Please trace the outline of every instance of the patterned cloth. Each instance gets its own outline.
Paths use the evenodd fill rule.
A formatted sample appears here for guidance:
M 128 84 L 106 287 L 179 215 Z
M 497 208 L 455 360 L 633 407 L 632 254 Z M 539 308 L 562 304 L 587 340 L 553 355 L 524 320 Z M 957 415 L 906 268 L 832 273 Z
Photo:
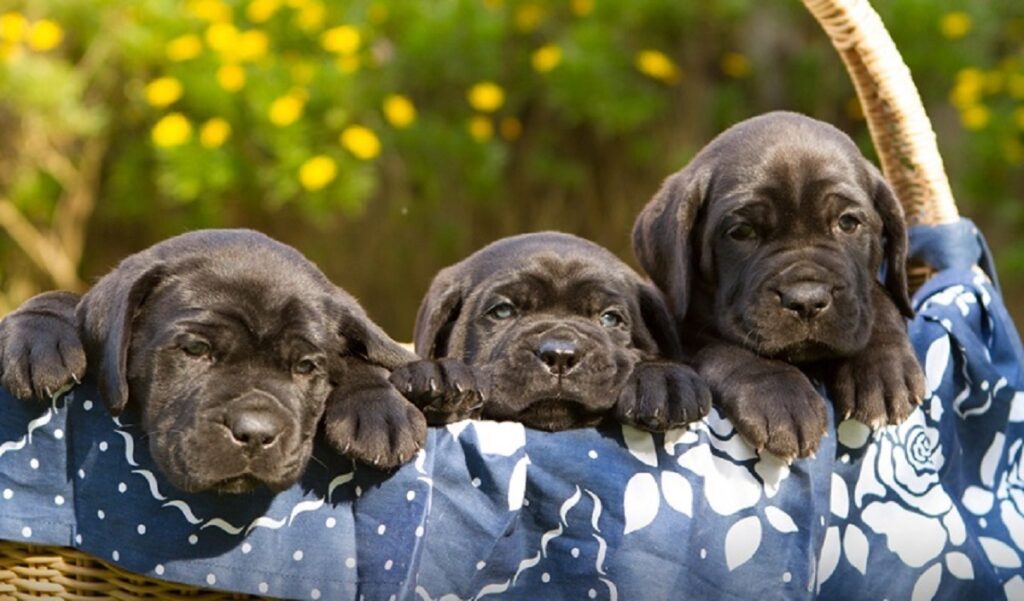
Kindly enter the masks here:
M 519 599 L 1024 599 L 1024 386 L 1020 339 L 990 279 L 970 269 L 951 268 L 934 277 L 915 297 L 918 312 L 909 329 L 926 371 L 928 397 L 905 424 L 874 433 L 851 420 L 831 427 L 816 458 L 788 464 L 757 455 L 717 413 L 695 427 L 658 436 L 617 426 L 552 434 L 525 429 L 518 424 L 472 421 L 430 430 L 427 446 L 414 461 L 391 475 L 354 464 L 319 446 L 304 480 L 280 495 L 182 495 L 154 470 L 141 430 L 127 417 L 111 419 L 88 384 L 44 407 L 0 396 L 0 539 L 75 547 L 136 572 L 195 585 L 296 598 L 389 600 L 510 598 Z

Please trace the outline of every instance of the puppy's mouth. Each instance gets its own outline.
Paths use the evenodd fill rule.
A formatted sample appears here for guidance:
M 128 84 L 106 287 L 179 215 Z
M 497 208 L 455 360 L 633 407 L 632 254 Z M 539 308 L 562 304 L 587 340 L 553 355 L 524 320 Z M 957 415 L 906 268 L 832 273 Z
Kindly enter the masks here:
M 250 492 L 267 483 L 251 474 L 243 474 L 236 476 L 223 479 L 213 484 L 210 488 L 220 493 L 237 494 Z
M 592 410 L 579 399 L 568 398 L 564 395 L 556 397 L 548 397 L 535 400 L 517 414 L 516 419 L 527 426 L 538 429 L 550 431 L 555 431 L 594 425 L 601 421 L 604 412 L 596 412 Z

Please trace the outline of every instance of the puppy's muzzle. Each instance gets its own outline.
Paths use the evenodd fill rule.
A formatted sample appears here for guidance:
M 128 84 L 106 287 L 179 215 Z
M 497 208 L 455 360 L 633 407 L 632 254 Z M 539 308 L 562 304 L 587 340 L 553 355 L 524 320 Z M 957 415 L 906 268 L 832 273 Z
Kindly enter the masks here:
M 546 337 L 541 340 L 535 352 L 538 358 L 552 375 L 562 376 L 567 375 L 578 365 L 581 358 L 581 354 L 575 341 L 565 337 Z
M 804 320 L 809 321 L 826 312 L 832 305 L 834 294 L 834 290 L 831 285 L 817 281 L 803 280 L 775 287 L 773 290 L 777 296 L 780 304 L 789 313 Z
M 235 446 L 251 457 L 270 450 L 284 437 L 289 423 L 288 418 L 272 399 L 262 393 L 254 392 L 248 394 L 232 403 L 227 408 L 221 420 L 228 431 Z

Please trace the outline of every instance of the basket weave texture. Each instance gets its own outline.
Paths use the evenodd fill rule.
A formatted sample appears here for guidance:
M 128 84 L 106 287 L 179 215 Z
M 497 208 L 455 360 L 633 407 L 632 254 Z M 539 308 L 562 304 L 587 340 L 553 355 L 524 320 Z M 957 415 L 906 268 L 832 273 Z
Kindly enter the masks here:
M 829 36 L 840 55 L 855 86 L 885 175 L 902 205 L 909 224 L 941 224 L 956 221 L 959 216 L 937 146 L 934 133 L 908 69 L 879 17 L 867 0 L 802 0 Z M 134 574 L 75 550 L 61 547 L 32 546 L 0 540 L 0 598 L 119 599 L 193 599 L 207 601 L 254 598 L 170 583 Z

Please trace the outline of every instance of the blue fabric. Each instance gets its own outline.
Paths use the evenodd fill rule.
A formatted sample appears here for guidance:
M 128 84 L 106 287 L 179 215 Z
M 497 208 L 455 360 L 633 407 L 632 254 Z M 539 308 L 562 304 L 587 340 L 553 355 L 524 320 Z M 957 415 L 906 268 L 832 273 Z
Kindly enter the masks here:
M 92 388 L 82 386 L 45 408 L 0 395 L 0 539 L 72 546 L 142 574 L 196 585 L 297 598 L 388 600 L 476 598 L 553 599 L 1024 599 L 1024 386 L 1020 340 L 994 286 L 981 274 L 959 265 L 938 273 L 914 298 L 918 313 L 910 325 L 911 337 L 926 370 L 928 397 L 907 423 L 875 433 L 852 421 L 831 425 L 816 458 L 788 464 L 757 456 L 717 413 L 693 428 L 657 436 L 618 426 L 550 434 L 509 423 L 465 422 L 431 430 L 425 450 L 414 461 L 390 475 L 359 466 L 319 447 L 303 481 L 277 496 L 183 495 L 156 473 L 137 424 L 109 417 Z

